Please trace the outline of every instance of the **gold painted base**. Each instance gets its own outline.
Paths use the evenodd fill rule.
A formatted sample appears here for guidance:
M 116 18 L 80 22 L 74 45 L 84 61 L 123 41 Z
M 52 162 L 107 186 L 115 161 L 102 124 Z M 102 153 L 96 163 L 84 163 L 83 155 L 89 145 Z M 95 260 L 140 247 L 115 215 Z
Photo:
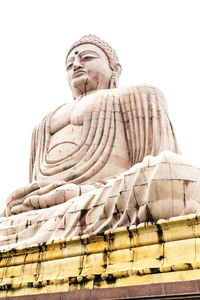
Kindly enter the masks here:
M 127 228 L 123 227 L 115 230 L 96 235 L 86 235 L 67 240 L 54 241 L 28 247 L 9 249 L 1 251 L 0 272 L 0 298 L 6 297 L 79 290 L 86 289 L 107 288 L 180 281 L 200 279 L 200 215 L 187 215 L 189 216 L 177 217 L 166 220 L 160 220 L 155 224 L 147 223 Z

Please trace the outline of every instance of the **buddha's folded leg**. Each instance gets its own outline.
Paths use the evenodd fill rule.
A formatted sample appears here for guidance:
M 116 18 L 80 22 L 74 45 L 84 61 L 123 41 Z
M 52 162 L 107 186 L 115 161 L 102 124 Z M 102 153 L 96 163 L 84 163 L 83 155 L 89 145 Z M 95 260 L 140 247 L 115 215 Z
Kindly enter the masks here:
M 99 193 L 94 190 L 92 202 L 80 197 L 76 197 L 76 209 L 71 208 L 66 222 L 68 228 L 70 228 L 72 214 L 76 215 L 79 210 L 84 220 L 84 228 L 79 233 L 86 233 L 103 231 L 107 229 L 111 229 L 122 226 L 128 226 L 142 222 L 149 221 L 155 221 L 162 218 L 166 219 L 175 216 L 198 212 L 200 208 L 200 203 L 198 197 L 200 189 L 200 168 L 192 164 L 182 156 L 171 152 L 165 151 L 156 157 L 148 156 L 140 163 L 134 166 L 126 172 L 115 178 L 107 180 L 107 184 L 102 187 Z M 76 222 L 75 227 L 79 228 L 79 218 L 76 218 Z M 69 231 L 66 235 L 68 237 Z
M 176 154 L 168 151 L 164 151 L 155 157 L 149 156 L 145 157 L 142 163 L 131 168 L 128 172 L 133 179 L 132 188 L 133 186 L 133 197 L 135 200 L 135 204 L 138 211 L 137 222 L 151 221 L 155 221 L 162 218 L 165 219 L 175 216 L 185 215 L 188 214 L 200 212 L 200 166 L 195 165 L 181 155 Z
M 200 167 L 193 164 L 182 156 L 168 151 L 164 151 L 155 157 L 149 156 L 145 157 L 142 162 L 134 166 L 117 178 L 108 180 L 108 182 L 102 190 L 102 192 L 95 197 L 94 205 L 86 212 L 84 216 L 87 227 L 83 233 L 88 233 L 94 231 L 103 231 L 107 229 L 113 229 L 122 226 L 128 226 L 148 221 L 152 222 L 161 219 L 167 219 L 171 217 L 195 213 L 200 212 Z M 103 204 L 103 210 L 97 214 L 97 205 Z
M 49 208 L 34 210 L 15 216 L 0 219 L 0 245 L 13 244 L 16 242 L 21 245 L 63 238 L 70 238 L 77 235 L 88 234 L 92 232 L 103 232 L 108 229 L 114 229 L 118 227 L 130 225 L 148 221 L 152 222 L 162 218 L 166 219 L 175 216 L 199 212 L 200 208 L 200 168 L 192 164 L 179 155 L 169 152 L 163 152 L 156 157 L 148 156 L 141 163 L 137 164 L 119 176 L 112 179 L 108 179 L 106 184 L 100 188 L 74 198 L 62 204 Z M 59 189 L 63 189 L 62 185 Z

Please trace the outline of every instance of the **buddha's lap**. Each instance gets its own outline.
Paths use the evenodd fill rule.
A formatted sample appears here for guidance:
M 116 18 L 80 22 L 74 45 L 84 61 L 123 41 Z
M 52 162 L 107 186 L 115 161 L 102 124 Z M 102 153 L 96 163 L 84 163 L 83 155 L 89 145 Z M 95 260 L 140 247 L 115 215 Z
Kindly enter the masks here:
M 200 189 L 200 169 L 189 162 L 179 155 L 169 152 L 164 152 L 156 157 L 146 157 L 143 162 L 134 166 L 129 170 L 116 178 L 108 180 L 108 183 L 102 188 L 90 192 L 53 207 L 43 209 L 35 210 L 10 217 L 1 221 L 3 228 L 10 228 L 7 232 L 7 236 L 10 236 L 10 243 L 13 244 L 15 238 L 23 244 L 30 241 L 29 235 L 33 236 L 31 242 L 39 242 L 62 238 L 94 232 L 100 232 L 122 226 L 128 226 L 142 222 L 169 218 L 175 216 L 198 212 L 200 208 L 200 204 L 198 196 Z M 9 226 L 12 224 L 13 231 Z M 29 237 L 27 241 L 25 237 Z

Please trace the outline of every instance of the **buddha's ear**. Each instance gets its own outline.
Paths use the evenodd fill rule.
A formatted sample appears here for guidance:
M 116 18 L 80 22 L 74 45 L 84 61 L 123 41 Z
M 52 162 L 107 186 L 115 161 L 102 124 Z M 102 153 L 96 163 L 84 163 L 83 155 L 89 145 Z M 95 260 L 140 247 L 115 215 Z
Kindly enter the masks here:
M 115 70 L 118 74 L 118 77 L 121 75 L 122 69 L 121 65 L 118 63 L 117 65 L 116 63 Z
M 118 64 L 114 67 L 116 68 L 112 71 L 111 79 L 110 80 L 109 87 L 110 89 L 115 88 L 119 87 L 118 86 L 119 77 L 121 73 L 121 71 L 122 69 L 120 64 Z

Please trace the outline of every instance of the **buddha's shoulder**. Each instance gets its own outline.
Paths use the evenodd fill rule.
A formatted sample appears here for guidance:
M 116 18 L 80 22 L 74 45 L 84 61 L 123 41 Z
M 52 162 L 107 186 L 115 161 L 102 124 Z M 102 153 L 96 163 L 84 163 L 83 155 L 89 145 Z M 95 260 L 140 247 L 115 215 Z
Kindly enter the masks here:
M 148 95 L 157 96 L 164 98 L 164 96 L 161 90 L 156 87 L 149 85 L 135 85 L 137 86 L 133 86 L 118 88 L 114 89 L 111 91 L 115 94 L 123 95 L 132 94 L 144 94 Z
M 149 85 L 137 85 L 135 86 L 123 87 L 111 89 L 97 91 L 92 95 L 91 96 L 94 100 L 99 98 L 99 96 L 106 101 L 110 99 L 110 97 L 114 97 L 114 99 L 116 99 L 120 100 L 120 102 L 126 101 L 130 101 L 135 97 L 137 97 L 137 99 L 141 99 L 142 102 L 143 100 L 157 102 L 166 105 L 165 97 L 164 96 L 162 92 L 156 87 Z

